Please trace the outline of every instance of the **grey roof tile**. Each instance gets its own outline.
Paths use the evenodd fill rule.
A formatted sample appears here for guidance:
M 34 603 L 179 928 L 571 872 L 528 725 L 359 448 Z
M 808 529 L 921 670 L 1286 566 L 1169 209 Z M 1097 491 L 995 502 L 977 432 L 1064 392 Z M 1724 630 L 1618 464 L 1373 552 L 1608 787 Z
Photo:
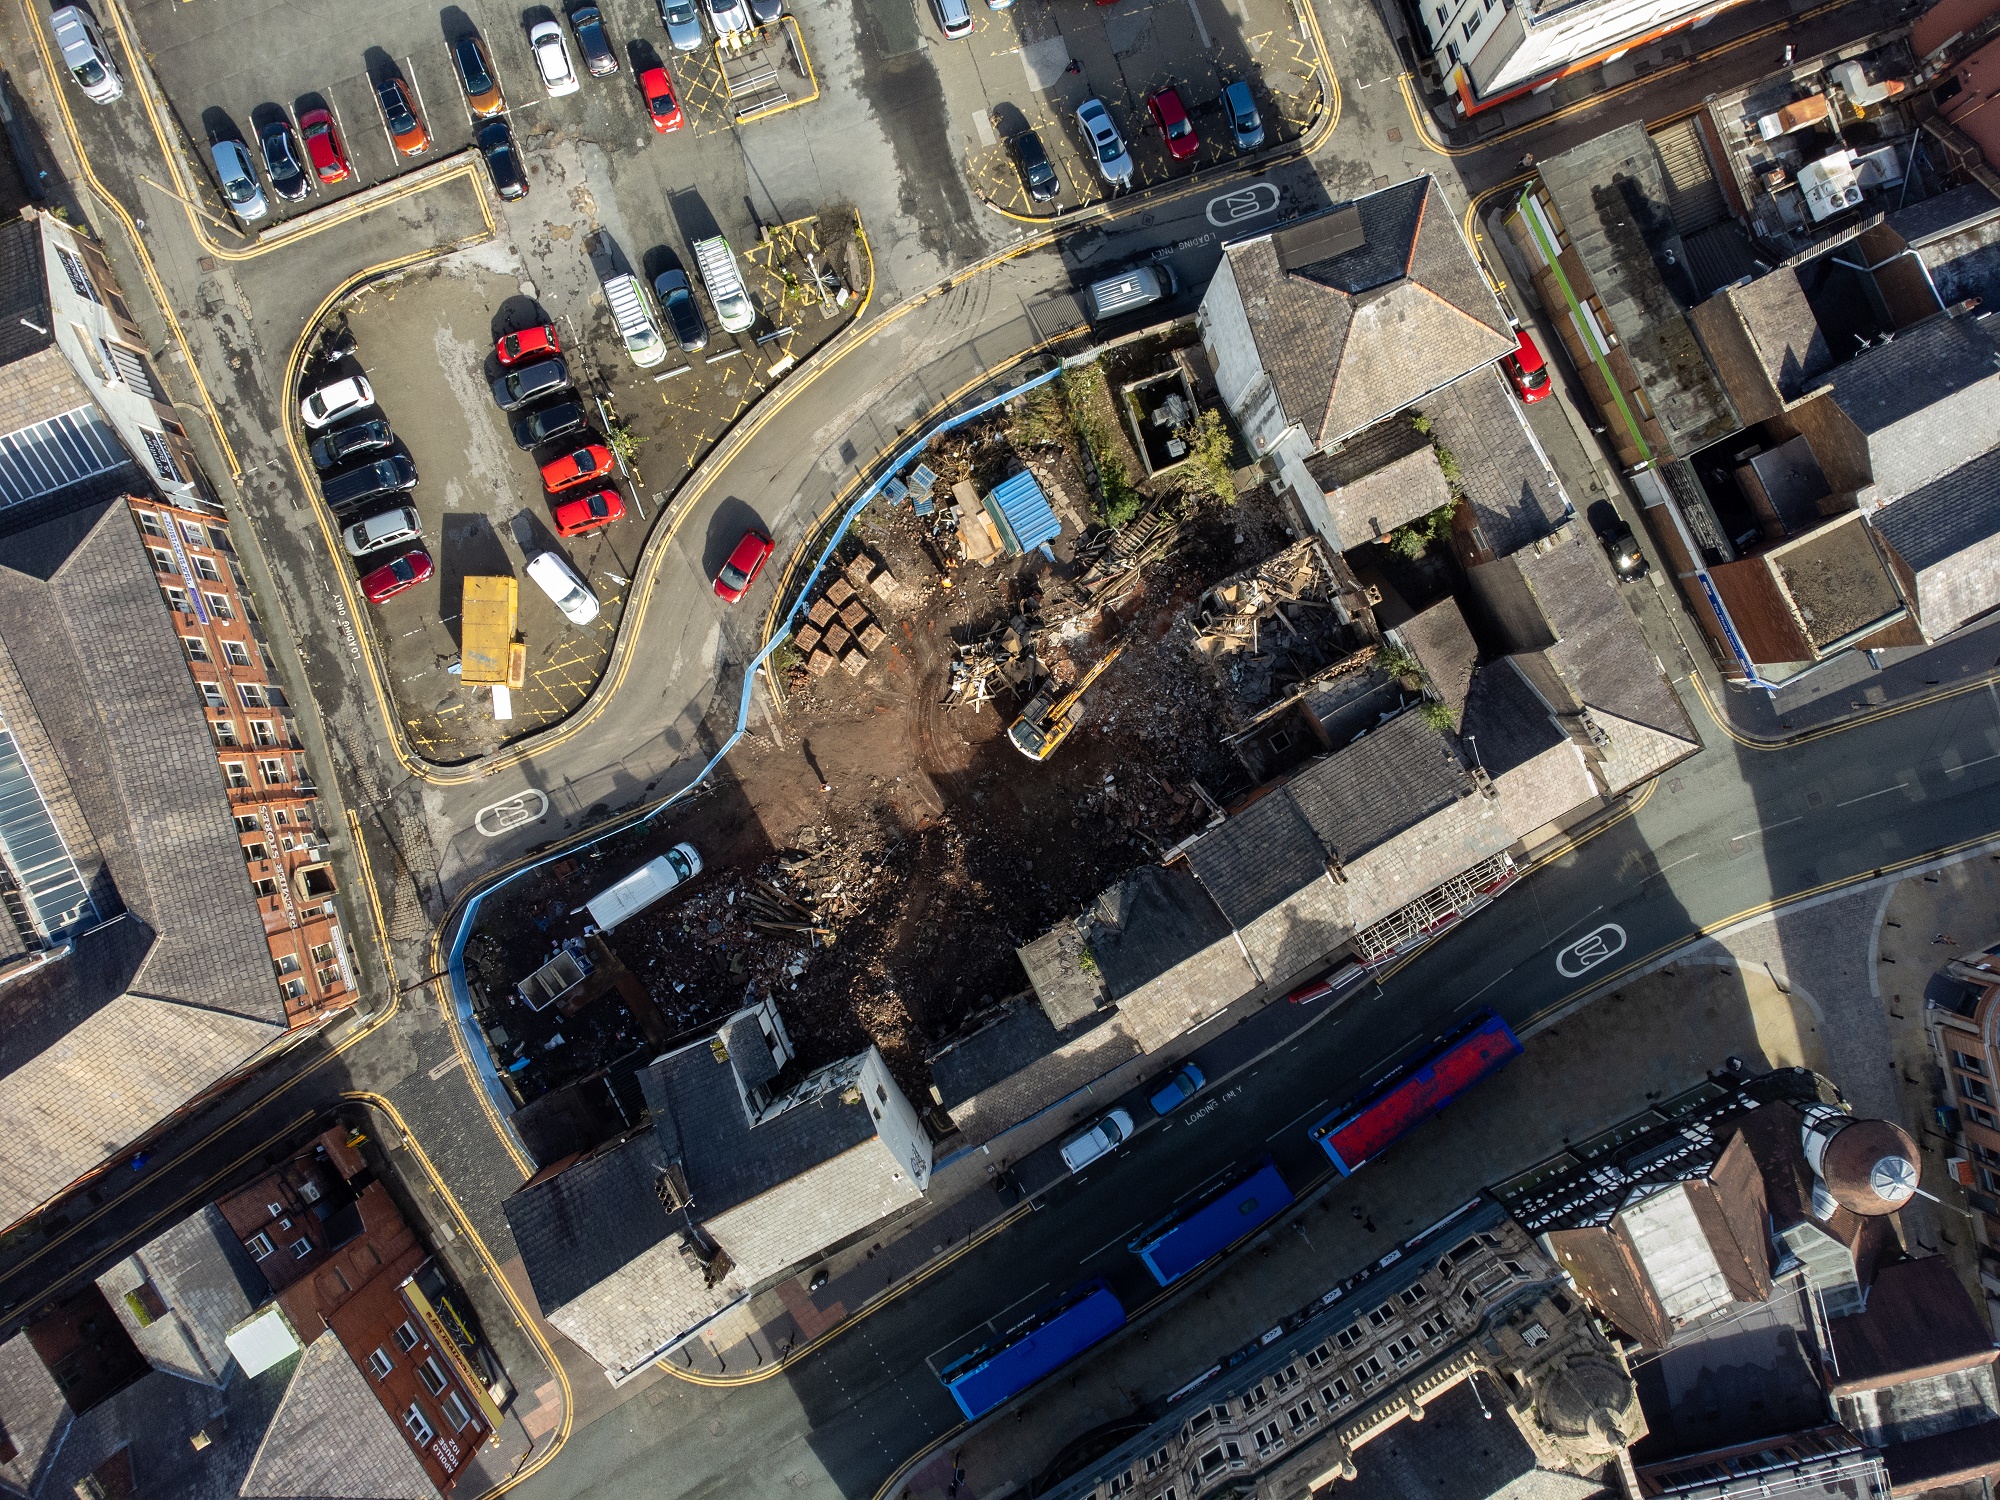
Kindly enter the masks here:
M 1456 713 L 1464 712 L 1477 665 L 1478 649 L 1456 600 L 1448 597 L 1392 628 L 1423 670 L 1434 693 Z
M 1480 766 L 1496 780 L 1568 738 L 1512 660 L 1504 658 L 1481 669 L 1471 682 L 1459 733 Z
M 1473 781 L 1439 729 L 1432 727 L 1420 712 L 1407 711 L 1336 754 L 1312 764 L 1284 788 L 1327 852 L 1344 864 L 1354 860 L 1473 792 Z
M 1764 371 L 1783 401 L 1794 400 L 1816 385 L 1833 364 L 1833 356 L 1795 268 L 1786 267 L 1722 293 L 1738 313 Z
M 683 1221 L 667 1211 L 656 1187 L 671 1158 L 650 1130 L 642 1128 L 626 1138 L 521 1189 L 503 1201 L 503 1211 L 542 1310 L 548 1313 L 573 1301 L 676 1233 Z
M 264 1278 L 212 1203 L 146 1243 L 97 1278 L 97 1283 L 139 1349 L 154 1367 L 191 1380 L 219 1386 L 229 1377 L 233 1361 L 224 1339 L 270 1293 Z M 166 1315 L 144 1323 L 124 1298 L 148 1281 L 169 1309 Z
M 2000 351 L 1995 351 L 1994 318 L 1951 318 L 1939 315 L 1906 330 L 1835 368 L 1830 378 L 1833 401 L 1866 438 L 1877 503 L 1888 504 L 2000 445 Z
M 2000 213 L 2000 199 L 1978 182 L 1967 183 L 1887 214 L 1886 223 L 1914 248 Z
M 1326 874 L 1327 853 L 1285 787 L 1269 793 L 1190 845 L 1187 857 L 1191 869 L 1230 923 L 1240 929 Z
M 366 1378 L 337 1338 L 318 1338 L 304 1350 L 244 1478 L 239 1493 L 246 1500 L 430 1500 L 438 1494 L 398 1425 L 378 1401 Z
M 1229 936 L 1232 927 L 1209 890 L 1182 864 L 1143 866 L 1101 894 L 1087 914 L 1087 938 L 1104 980 L 1115 999 L 1128 996 L 1173 967 Z
M 59 1448 L 74 1418 L 67 1402 L 24 1332 L 0 1344 L 0 1428 L 17 1450 L 16 1457 L 0 1465 L 0 1491 L 19 1496 L 34 1495 L 45 1464 Z
M 2000 604 L 2000 449 L 1982 455 L 1871 514 L 1870 523 L 1916 576 L 1917 612 L 1924 629 L 1935 640 Z
M 1451 453 L 1460 473 L 1460 487 L 1489 548 L 1503 556 L 1549 533 L 1569 514 L 1569 502 L 1558 480 L 1531 440 L 1520 405 L 1496 368 L 1481 368 L 1425 399 L 1421 409 L 1430 422 L 1436 443 Z
M 12 364 L 53 344 L 52 321 L 39 220 L 19 216 L 0 224 L 0 365 Z

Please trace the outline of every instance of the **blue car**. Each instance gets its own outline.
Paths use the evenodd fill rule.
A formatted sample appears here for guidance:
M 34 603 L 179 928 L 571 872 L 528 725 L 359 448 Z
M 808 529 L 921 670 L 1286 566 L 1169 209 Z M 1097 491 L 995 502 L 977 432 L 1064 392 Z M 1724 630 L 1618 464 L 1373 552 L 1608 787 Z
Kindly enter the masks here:
M 1185 1065 L 1151 1096 L 1150 1103 L 1157 1115 L 1166 1117 L 1205 1085 L 1205 1076 L 1193 1063 Z

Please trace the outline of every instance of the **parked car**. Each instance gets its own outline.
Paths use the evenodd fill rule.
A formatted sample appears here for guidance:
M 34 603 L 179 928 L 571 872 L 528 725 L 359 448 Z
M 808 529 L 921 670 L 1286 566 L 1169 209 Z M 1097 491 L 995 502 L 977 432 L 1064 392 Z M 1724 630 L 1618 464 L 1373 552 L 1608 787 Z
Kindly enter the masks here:
M 668 323 L 681 349 L 689 353 L 699 352 L 706 347 L 708 336 L 705 320 L 695 299 L 689 277 L 681 270 L 673 269 L 662 272 L 654 281 L 655 294 L 664 311 Z
M 754 529 L 745 533 L 722 567 L 714 583 L 715 593 L 728 603 L 740 602 L 755 581 L 774 549 L 772 538 Z
M 1167 87 L 1149 95 L 1147 102 L 1149 111 L 1165 139 L 1170 156 L 1175 160 L 1184 160 L 1199 151 L 1200 141 L 1175 88 Z
M 704 44 L 704 35 L 694 0 L 659 0 L 661 20 L 674 50 L 684 52 L 699 51 Z
M 580 7 L 569 13 L 570 24 L 588 71 L 593 76 L 607 76 L 619 70 L 618 61 L 609 37 L 601 10 L 594 5 Z
M 418 545 L 363 576 L 361 582 L 362 590 L 369 603 L 380 604 L 400 593 L 430 579 L 433 573 L 433 563 L 427 551 Z
M 464 35 L 453 40 L 451 49 L 457 73 L 466 97 L 468 109 L 476 117 L 486 117 L 501 114 L 505 109 L 505 101 L 487 50 L 482 39 L 475 35 Z
M 122 97 L 123 86 L 110 51 L 93 17 L 81 8 L 73 5 L 55 8 L 50 17 L 52 33 L 65 66 L 86 97 L 99 104 L 108 104 Z
M 507 119 L 498 116 L 481 124 L 475 141 L 485 161 L 496 193 L 504 200 L 512 201 L 524 198 L 529 190 L 526 174 Z
M 390 425 L 385 419 L 377 417 L 347 424 L 325 433 L 311 444 L 310 455 L 317 469 L 324 472 L 359 456 L 388 448 L 394 440 Z
M 523 359 L 562 352 L 555 326 L 545 324 L 511 332 L 496 340 L 496 356 L 501 365 L 510 366 Z
M 607 476 L 615 466 L 615 457 L 609 448 L 600 444 L 590 443 L 544 464 L 541 471 L 545 488 L 552 494 Z
M 329 509 L 337 516 L 351 516 L 365 506 L 386 497 L 406 493 L 417 485 L 419 477 L 415 464 L 407 454 L 394 453 L 361 464 L 336 474 L 324 476 L 320 480 L 322 495 Z
M 1524 404 L 1532 404 L 1545 398 L 1551 388 L 1546 362 L 1526 328 L 1517 328 L 1517 348 L 1501 361 Z
M 758 26 L 773 26 L 785 15 L 785 0 L 749 0 L 752 17 Z
M 700 873 L 704 867 L 694 844 L 683 842 L 584 902 L 591 923 L 602 932 L 607 932 Z
M 589 495 L 565 501 L 554 507 L 553 513 L 558 537 L 568 538 L 583 535 L 600 529 L 623 517 L 624 509 L 622 498 L 616 490 L 606 489 Z
M 311 189 L 312 178 L 302 164 L 289 121 L 281 116 L 267 121 L 257 129 L 257 133 L 267 175 L 273 189 L 280 198 L 292 202 L 303 200 Z
M 931 0 L 933 12 L 941 32 L 949 39 L 959 39 L 971 34 L 975 28 L 975 21 L 966 0 Z
M 1205 1085 L 1205 1076 L 1195 1064 L 1189 1062 L 1169 1078 L 1164 1085 L 1152 1094 L 1149 1101 L 1156 1115 L 1165 1116 L 1171 1113 Z
M 1133 173 L 1133 163 L 1120 134 L 1101 101 L 1091 97 L 1077 109 L 1077 119 L 1091 145 L 1101 177 L 1111 187 L 1129 186 Z
M 350 555 L 358 558 L 392 545 L 419 540 L 421 535 L 420 519 L 414 509 L 405 505 L 398 505 L 357 520 L 346 527 L 342 534 L 343 544 Z
M 581 403 L 570 401 L 533 411 L 515 419 L 512 425 L 513 438 L 520 449 L 527 450 L 586 428 L 590 418 Z
M 1621 523 L 1604 537 L 1604 543 L 1615 573 L 1620 581 L 1634 581 L 1645 576 L 1649 569 L 1649 564 L 1629 527 Z
M 248 151 L 240 141 L 224 139 L 211 143 L 210 152 L 224 198 L 236 218 L 248 224 L 267 216 L 268 206 L 257 180 L 255 168 Z
M 529 39 L 538 72 L 549 97 L 559 97 L 577 93 L 580 85 L 561 26 L 553 20 L 542 20 L 529 30 Z
M 1060 191 L 1060 180 L 1037 134 L 1031 130 L 1012 138 L 1009 143 L 1027 191 L 1034 201 L 1045 202 L 1054 199 Z
M 321 183 L 330 185 L 345 181 L 351 174 L 351 168 L 329 109 L 319 108 L 302 115 L 299 123 L 308 157 Z
M 348 415 L 373 407 L 375 400 L 371 387 L 364 376 L 353 376 L 329 383 L 315 390 L 305 397 L 301 405 L 301 418 L 308 429 L 317 431 Z
M 665 68 L 656 67 L 642 70 L 637 77 L 645 101 L 649 118 L 655 130 L 662 133 L 683 128 L 683 113 L 674 92 L 671 80 Z
M 569 389 L 571 382 L 565 361 L 558 356 L 532 364 L 517 366 L 494 381 L 492 387 L 494 398 L 503 411 L 516 411 L 532 402 Z
M 1085 1131 L 1065 1142 L 1060 1149 L 1061 1159 L 1070 1172 L 1076 1172 L 1109 1153 L 1132 1136 L 1135 1128 L 1131 1113 L 1121 1108 L 1113 1110 Z
M 748 31 L 751 25 L 743 0 L 703 0 L 711 26 L 719 36 Z
M 417 109 L 412 92 L 406 82 L 400 77 L 390 77 L 377 84 L 378 102 L 396 150 L 405 156 L 413 157 L 423 154 L 431 145 L 431 137 Z
M 596 619 L 600 608 L 598 601 L 578 574 L 560 555 L 552 551 L 544 551 L 529 559 L 525 567 L 528 574 L 572 624 L 584 626 Z
M 1236 146 L 1239 151 L 1248 151 L 1260 147 L 1264 140 L 1264 132 L 1249 83 L 1241 79 L 1230 83 L 1222 90 L 1221 101 Z

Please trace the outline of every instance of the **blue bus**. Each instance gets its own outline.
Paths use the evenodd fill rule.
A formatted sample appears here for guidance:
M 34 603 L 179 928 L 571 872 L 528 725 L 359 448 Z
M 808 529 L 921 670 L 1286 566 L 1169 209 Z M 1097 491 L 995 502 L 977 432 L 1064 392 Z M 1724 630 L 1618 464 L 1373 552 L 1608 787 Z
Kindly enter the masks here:
M 1127 1319 L 1122 1305 L 1101 1278 L 1080 1286 L 1056 1303 L 941 1370 L 938 1375 L 967 1419 L 977 1419 L 1122 1327 Z
M 1170 1284 L 1260 1227 L 1292 1204 L 1295 1199 L 1268 1155 L 1253 1173 L 1189 1209 L 1177 1211 L 1145 1230 L 1128 1245 L 1162 1287 Z
M 1346 1177 L 1425 1120 L 1441 1112 L 1450 1102 L 1521 1054 L 1522 1046 L 1502 1017 L 1490 1010 L 1481 1010 L 1428 1054 L 1397 1070 L 1359 1102 L 1322 1118 L 1309 1132 L 1341 1174 Z

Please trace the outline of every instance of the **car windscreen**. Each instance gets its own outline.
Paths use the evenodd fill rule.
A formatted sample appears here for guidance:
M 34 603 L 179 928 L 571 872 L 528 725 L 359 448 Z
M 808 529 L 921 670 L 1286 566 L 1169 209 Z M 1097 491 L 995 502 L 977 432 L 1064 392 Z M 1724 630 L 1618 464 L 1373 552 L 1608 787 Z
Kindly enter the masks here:
M 81 85 L 87 88 L 96 86 L 106 78 L 106 69 L 94 58 L 87 58 L 83 62 L 73 65 L 72 70 Z
M 668 850 L 665 858 L 680 880 L 686 880 L 691 876 L 692 870 L 685 856 L 680 853 L 678 849 Z
M 1166 134 L 1169 139 L 1176 140 L 1184 138 L 1192 133 L 1192 126 L 1186 118 L 1183 116 L 1176 119 L 1169 119 L 1166 125 Z
M 231 203 L 244 204 L 254 200 L 257 195 L 257 187 L 249 175 L 226 177 L 224 183 L 225 193 Z M 225 171 L 233 172 L 239 169 L 232 163 Z
M 663 10 L 665 23 L 669 25 L 684 25 L 694 22 L 696 18 L 693 3 L 669 4 Z
M 747 575 L 732 562 L 726 562 L 721 569 L 721 580 L 731 591 L 739 591 L 745 588 L 749 581 Z

